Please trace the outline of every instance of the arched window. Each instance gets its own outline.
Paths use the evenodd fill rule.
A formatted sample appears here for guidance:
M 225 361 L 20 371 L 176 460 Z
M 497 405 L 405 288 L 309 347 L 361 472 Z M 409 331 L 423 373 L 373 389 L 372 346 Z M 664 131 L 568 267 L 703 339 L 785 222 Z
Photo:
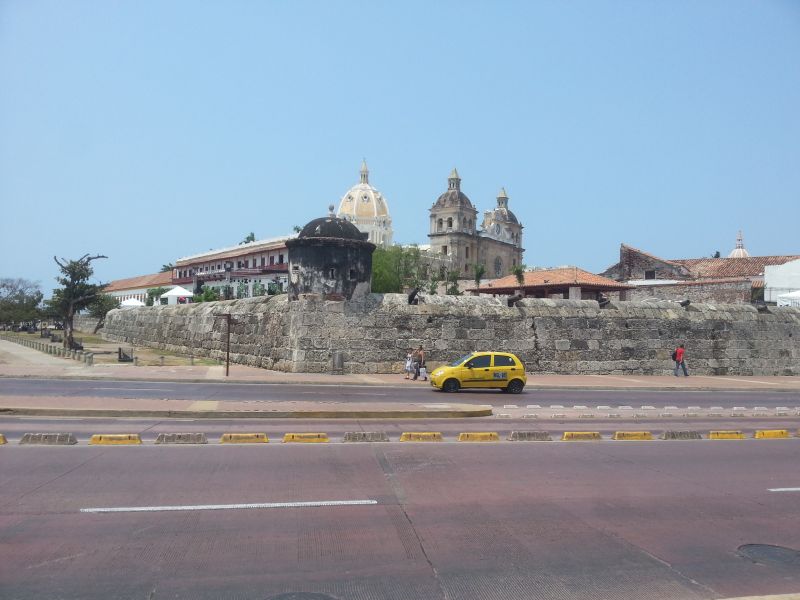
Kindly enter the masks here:
M 437 231 L 441 232 L 443 229 L 443 219 L 439 218 L 437 222 Z
M 448 229 L 452 229 L 453 225 L 453 221 L 452 217 L 449 217 L 447 220 L 447 227 Z

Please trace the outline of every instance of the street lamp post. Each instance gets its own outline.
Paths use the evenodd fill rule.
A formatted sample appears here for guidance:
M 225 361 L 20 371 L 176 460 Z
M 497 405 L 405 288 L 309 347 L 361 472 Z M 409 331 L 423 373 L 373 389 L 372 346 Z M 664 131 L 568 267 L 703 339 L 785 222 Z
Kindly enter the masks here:
M 228 377 L 229 375 L 230 357 L 230 337 L 231 323 L 235 323 L 230 313 L 221 315 L 217 315 L 216 318 L 224 318 L 226 321 L 226 367 L 225 376 Z

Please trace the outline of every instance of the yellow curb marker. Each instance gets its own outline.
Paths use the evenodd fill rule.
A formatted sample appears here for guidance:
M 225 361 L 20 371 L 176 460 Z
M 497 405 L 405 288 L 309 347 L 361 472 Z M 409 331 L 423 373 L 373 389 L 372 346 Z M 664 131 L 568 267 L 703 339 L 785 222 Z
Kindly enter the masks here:
M 562 437 L 562 441 L 584 441 L 601 440 L 602 438 L 601 434 L 597 432 L 579 431 L 581 432 L 564 432 Z
M 616 441 L 639 440 L 652 440 L 653 438 L 652 433 L 648 431 L 618 431 L 614 433 L 614 434 L 612 439 Z
M 790 438 L 789 430 L 756 430 L 753 437 L 757 439 L 783 439 Z
M 709 439 L 714 440 L 743 439 L 745 439 L 744 433 L 740 431 L 716 431 L 709 431 Z
M 329 439 L 327 433 L 286 433 L 283 438 L 283 443 L 328 443 Z
M 403 432 L 400 438 L 400 442 L 439 442 L 443 441 L 442 432 Z
M 219 405 L 219 401 L 195 401 L 189 405 L 187 410 L 196 411 L 212 411 L 218 409 Z
M 226 433 L 221 436 L 219 443 L 222 444 L 236 444 L 259 443 L 267 443 L 270 441 L 266 433 Z
M 0 434 L 0 445 L 7 444 L 7 441 L 4 435 L 2 434 Z
M 89 445 L 141 445 L 142 441 L 139 434 L 96 434 L 91 436 L 89 443 Z
M 461 442 L 494 442 L 499 441 L 499 434 L 496 432 L 464 432 L 459 434 L 458 441 Z

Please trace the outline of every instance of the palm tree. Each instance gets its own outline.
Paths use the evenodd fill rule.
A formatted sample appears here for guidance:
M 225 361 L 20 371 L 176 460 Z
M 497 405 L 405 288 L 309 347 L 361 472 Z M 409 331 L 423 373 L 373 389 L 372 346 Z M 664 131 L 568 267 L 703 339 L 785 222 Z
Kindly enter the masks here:
M 524 264 L 519 264 L 512 267 L 511 271 L 515 276 L 520 288 L 522 288 L 524 284 L 524 275 L 526 268 Z
M 485 266 L 482 264 L 474 264 L 474 280 L 478 289 L 480 288 L 480 284 L 483 277 L 485 273 Z

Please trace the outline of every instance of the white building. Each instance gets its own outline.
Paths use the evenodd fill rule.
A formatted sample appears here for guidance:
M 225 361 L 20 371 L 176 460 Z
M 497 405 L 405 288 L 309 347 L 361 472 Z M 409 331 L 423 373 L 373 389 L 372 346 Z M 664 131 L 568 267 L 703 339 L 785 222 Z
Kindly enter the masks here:
M 387 201 L 378 190 L 369 184 L 369 173 L 366 162 L 363 160 L 360 172 L 360 182 L 348 190 L 342 198 L 336 216 L 350 221 L 363 233 L 368 233 L 368 241 L 378 246 L 386 248 L 392 245 L 393 232 L 392 223 Z
M 765 266 L 764 279 L 764 298 L 765 302 L 777 302 L 779 296 L 791 293 L 800 290 L 800 258 L 780 265 L 771 265 Z

